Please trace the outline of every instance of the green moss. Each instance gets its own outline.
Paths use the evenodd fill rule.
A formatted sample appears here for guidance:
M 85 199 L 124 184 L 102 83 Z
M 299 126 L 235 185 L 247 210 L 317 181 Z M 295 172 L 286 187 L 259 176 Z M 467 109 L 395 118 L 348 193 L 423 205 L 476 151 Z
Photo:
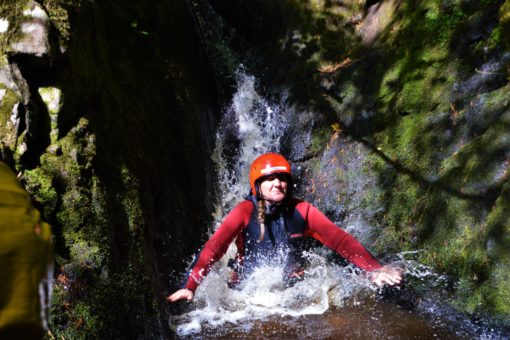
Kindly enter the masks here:
M 52 176 L 43 169 L 37 168 L 33 170 L 25 171 L 23 177 L 26 189 L 33 194 L 34 198 L 44 207 L 44 212 L 46 219 L 54 213 L 58 205 L 58 195 L 54 187 Z
M 42 87 L 38 89 L 38 91 L 47 107 L 48 111 L 51 115 L 57 115 L 61 108 L 63 103 L 62 98 L 62 93 L 60 89 L 53 87 Z M 56 126 L 52 124 L 52 129 Z
M 510 184 L 506 182 L 499 196 L 491 210 L 487 218 L 487 228 L 492 236 L 496 239 L 498 248 L 494 250 L 500 250 L 509 249 L 505 247 L 510 244 L 510 216 L 508 213 L 507 209 L 510 203 Z M 497 255 L 506 255 L 503 251 L 502 253 L 494 256 L 496 258 L 500 257 Z M 508 167 L 506 171 L 508 172 Z
M 20 100 L 20 96 L 11 90 L 4 87 L 0 85 L 0 89 L 5 92 L 4 96 L 0 101 L 0 139 L 5 145 L 11 147 L 13 150 L 16 139 L 16 133 L 15 128 L 10 120 L 11 115 L 13 110 L 15 106 Z
M 385 71 L 381 81 L 381 85 L 379 88 L 378 99 L 379 97 L 379 103 L 382 104 L 382 107 L 387 109 L 387 106 L 391 103 L 395 102 L 398 94 L 394 89 L 395 84 L 398 83 L 402 69 L 403 63 L 397 62 L 390 67 Z
M 510 314 L 510 289 L 507 282 L 510 278 L 509 262 L 499 264 L 492 268 L 490 278 L 482 284 L 476 284 L 472 281 L 467 279 L 461 279 L 458 290 L 459 297 L 456 303 L 457 307 L 462 310 L 472 314 L 476 314 L 489 315 L 503 324 L 507 326 Z
M 128 225 L 131 232 L 140 231 L 142 227 L 143 223 L 143 217 L 140 203 L 138 195 L 138 181 L 130 172 L 125 166 L 121 169 L 122 179 L 126 189 L 126 193 L 122 200 L 122 204 L 124 209 L 127 214 Z
M 510 203 L 510 186 L 507 181 L 501 192 L 487 219 L 487 225 L 486 227 L 490 237 L 489 239 L 491 243 L 487 245 L 488 250 L 488 254 L 493 264 L 493 268 L 484 290 L 488 304 L 491 308 L 487 308 L 490 312 L 495 311 L 497 316 L 503 319 L 509 320 L 510 316 L 510 288 L 508 284 L 510 277 L 510 255 L 508 251 L 510 247 L 510 214 L 508 214 L 508 207 Z
M 450 94 L 450 89 L 453 82 L 454 76 L 449 69 L 448 65 L 444 63 L 444 59 L 440 60 L 429 59 L 431 55 L 423 55 L 422 61 L 420 62 L 421 66 L 417 67 L 411 72 L 407 71 L 405 77 L 401 78 L 403 82 L 402 89 L 397 100 L 397 110 L 402 113 L 411 114 L 423 112 L 429 112 L 442 104 L 444 108 L 448 102 Z M 441 51 L 437 55 L 441 55 L 445 52 Z
M 7 55 L 0 54 L 0 68 L 2 68 L 2 69 L 8 66 L 8 60 L 6 56 Z
M 26 8 L 30 1 L 31 0 L 21 0 L 17 1 L 2 1 L 0 4 L 0 11 L 2 18 L 7 20 L 9 23 L 9 27 L 6 33 L 0 33 L 0 54 L 4 54 L 11 50 L 11 45 L 16 42 L 23 38 L 26 35 L 21 31 L 21 26 L 25 19 L 23 12 Z
M 499 16 L 499 23 L 502 34 L 499 34 L 498 37 L 505 38 L 501 41 L 506 47 L 510 47 L 510 41 L 508 40 L 508 36 L 510 36 L 510 0 L 506 0 L 504 4 L 500 7 Z
M 312 133 L 312 139 L 311 144 L 309 148 L 310 152 L 314 154 L 320 151 L 321 150 L 323 150 L 330 138 L 333 131 L 330 127 L 317 127 Z
M 396 249 L 409 249 L 424 248 L 422 261 L 455 278 L 462 278 L 457 298 L 461 310 L 473 312 L 501 313 L 502 307 L 488 297 L 508 294 L 499 281 L 492 277 L 493 269 L 498 266 L 499 276 L 505 277 L 506 273 L 500 256 L 496 259 L 490 255 L 486 245 L 490 236 L 484 192 L 486 188 L 499 187 L 506 177 L 501 174 L 505 159 L 501 152 L 508 149 L 507 116 L 508 90 L 505 86 L 472 99 L 471 105 L 482 103 L 483 108 L 477 107 L 476 119 L 477 136 L 467 140 L 458 136 L 466 136 L 465 122 L 475 114 L 468 108 L 451 106 L 453 82 L 458 81 L 458 70 L 466 70 L 471 60 L 459 60 L 452 57 L 452 49 L 469 23 L 468 18 L 455 3 L 447 8 L 435 1 L 426 1 L 411 9 L 403 5 L 399 29 L 384 36 L 384 47 L 391 43 L 395 51 L 384 55 L 385 70 L 381 73 L 380 87 L 376 87 L 379 109 L 386 114 L 386 124 L 376 137 L 377 153 L 372 156 L 381 160 L 372 162 L 373 169 L 380 177 L 380 187 L 386 190 L 381 202 L 385 207 L 382 226 L 376 245 L 380 252 L 389 244 Z M 499 32 L 495 30 L 491 34 L 492 48 L 500 44 Z M 444 133 L 448 138 L 448 143 L 441 139 Z M 454 148 L 452 143 L 459 143 L 459 149 Z M 509 214 L 501 212 L 504 219 Z M 481 40 L 482 48 L 487 43 Z M 418 11 L 422 17 L 414 16 Z M 448 154 L 447 149 L 456 151 Z
M 45 103 L 49 113 L 51 122 L 50 121 L 51 130 L 50 135 L 51 143 L 56 143 L 58 135 L 58 128 L 57 126 L 58 114 L 61 110 L 63 104 L 63 100 L 62 91 L 55 87 L 40 87 L 38 91 L 44 103 Z
M 507 257 L 506 261 L 498 265 L 491 274 L 491 279 L 485 291 L 487 297 L 486 300 L 490 301 L 489 306 L 493 308 L 487 308 L 491 313 L 495 313 L 498 318 L 502 320 L 506 320 L 507 324 L 510 316 L 510 288 L 508 284 L 510 277 L 510 262 Z
M 394 122 L 378 135 L 378 151 L 386 157 L 373 164 L 373 170 L 381 175 L 381 182 L 388 190 L 382 202 L 387 210 L 383 217 L 386 227 L 381 230 L 376 245 L 378 251 L 384 251 L 388 247 L 403 250 L 421 248 L 427 249 L 420 260 L 439 271 L 461 279 L 457 292 L 456 305 L 460 310 L 470 313 L 487 313 L 503 320 L 508 317 L 508 289 L 504 283 L 508 276 L 508 268 L 504 255 L 491 255 L 487 243 L 494 225 L 507 225 L 508 213 L 498 209 L 500 203 L 495 206 L 489 216 L 485 215 L 487 208 L 482 201 L 485 188 L 501 186 L 507 177 L 504 173 L 505 161 L 502 150 L 508 150 L 508 88 L 504 86 L 473 99 L 483 104 L 482 113 L 477 115 L 478 137 L 462 141 L 460 148 L 451 155 L 445 154 L 442 143 L 438 137 L 446 129 L 451 128 L 450 121 L 455 120 L 454 129 L 466 120 L 466 109 L 454 112 L 447 109 L 453 71 L 442 83 L 426 73 L 442 68 L 435 62 L 426 66 L 427 70 L 405 75 L 405 62 L 400 62 L 386 73 L 379 95 L 382 105 L 390 109 L 393 100 L 407 115 Z M 391 92 L 396 83 L 407 79 L 398 96 Z M 438 172 L 434 171 L 438 159 L 443 159 Z M 495 249 L 503 249 L 499 241 Z M 448 118 L 445 111 L 456 116 Z M 498 239 L 506 232 L 500 232 Z
M 405 4 L 398 9 L 394 16 L 393 22 L 382 36 L 378 43 L 382 46 L 391 46 L 381 63 L 381 80 L 377 95 L 378 101 L 383 111 L 396 111 L 401 114 L 414 114 L 438 110 L 448 110 L 448 104 L 452 84 L 457 77 L 456 66 L 450 57 L 452 40 L 464 19 L 464 15 L 455 10 L 446 10 L 436 1 L 428 1 L 419 3 L 418 8 L 414 5 Z
M 505 42 L 501 27 L 496 27 L 492 32 L 490 37 L 488 40 L 488 46 L 490 50 L 493 50 Z
M 510 121 L 510 113 L 506 111 L 508 88 L 504 87 L 484 97 L 485 110 L 488 114 L 484 117 L 479 118 L 479 126 L 484 133 L 464 144 L 448 158 L 445 158 L 441 164 L 439 175 L 464 193 L 469 193 L 475 195 L 480 193 L 480 188 L 488 187 L 499 183 L 505 179 L 502 176 L 502 170 L 504 159 L 503 153 L 509 144 L 508 139 L 510 136 L 506 127 L 507 121 Z
M 399 176 L 392 184 L 397 189 L 391 194 L 386 196 L 384 200 L 387 208 L 383 218 L 388 225 L 383 231 L 380 238 L 377 243 L 379 247 L 388 247 L 392 249 L 410 250 L 412 242 L 416 235 L 415 227 L 418 222 L 419 217 L 416 205 L 420 205 L 420 201 L 417 197 L 421 191 L 409 178 Z
M 105 254 L 105 249 L 102 248 L 100 243 L 92 244 L 86 241 L 74 241 L 70 246 L 70 255 L 74 262 L 78 263 L 83 266 L 93 266 L 99 268 L 104 264 Z
M 70 302 L 67 298 L 68 294 L 63 285 L 56 285 L 54 291 L 53 297 L 54 297 L 53 306 L 51 316 L 51 321 L 53 324 L 58 323 L 66 324 L 64 328 L 50 329 L 50 334 L 59 338 L 70 339 L 84 338 L 91 334 L 94 334 L 96 329 L 100 329 L 103 321 L 97 313 L 90 306 L 83 302 L 79 302 L 71 306 Z
M 105 185 L 90 171 L 95 159 L 95 138 L 88 130 L 88 121 L 82 118 L 76 127 L 72 128 L 67 135 L 53 144 L 48 152 L 41 157 L 41 167 L 24 172 L 23 180 L 27 188 L 46 207 L 45 216 L 52 221 L 60 239 L 57 261 L 58 270 L 50 330 L 55 337 L 84 338 L 94 335 L 100 338 L 111 338 L 120 333 L 121 325 L 105 327 L 105 322 L 113 320 L 123 321 L 111 316 L 111 310 L 122 311 L 126 317 L 133 317 L 142 313 L 133 306 L 149 305 L 143 310 L 150 310 L 155 313 L 154 306 L 150 305 L 151 293 L 150 280 L 145 274 L 141 226 L 143 222 L 138 194 L 138 185 L 134 176 L 125 168 L 122 172 L 122 179 L 126 189 L 120 192 L 117 197 L 122 214 L 126 217 L 129 230 L 122 238 L 127 244 L 118 245 L 112 233 L 112 212 L 105 208 L 108 204 L 105 192 Z M 118 267 L 112 256 L 113 248 L 126 247 L 123 262 L 127 265 Z
M 52 24 L 55 26 L 59 33 L 60 46 L 65 46 L 68 41 L 70 37 L 70 32 L 71 28 L 70 26 L 68 10 L 66 10 L 65 6 L 79 6 L 80 1 L 58 0 L 44 0 L 43 4 L 48 13 L 49 18 Z

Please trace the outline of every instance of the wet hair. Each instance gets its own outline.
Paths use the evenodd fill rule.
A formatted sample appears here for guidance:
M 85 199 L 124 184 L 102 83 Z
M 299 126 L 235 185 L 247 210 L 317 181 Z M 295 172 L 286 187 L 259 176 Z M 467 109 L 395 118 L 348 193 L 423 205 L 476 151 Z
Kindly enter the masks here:
M 258 201 L 258 210 L 257 219 L 260 225 L 260 230 L 259 243 L 263 240 L 265 232 L 265 200 L 261 197 Z

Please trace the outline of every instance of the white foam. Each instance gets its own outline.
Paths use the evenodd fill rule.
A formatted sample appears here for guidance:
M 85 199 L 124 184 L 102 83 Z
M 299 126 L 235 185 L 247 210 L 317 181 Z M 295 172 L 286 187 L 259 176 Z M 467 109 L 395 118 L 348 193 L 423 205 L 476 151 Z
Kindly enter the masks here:
M 172 320 L 179 336 L 187 336 L 201 332 L 205 326 L 216 328 L 228 324 L 235 325 L 239 327 L 254 320 L 263 320 L 273 316 L 286 316 L 297 317 L 309 315 L 320 315 L 326 312 L 331 305 L 340 307 L 348 303 L 356 304 L 357 299 L 373 294 L 373 289 L 367 279 L 361 275 L 355 275 L 351 273 L 352 266 L 346 268 L 326 263 L 322 256 L 312 253 L 305 253 L 308 262 L 307 277 L 290 288 L 286 288 L 282 280 L 283 270 L 281 266 L 264 265 L 258 268 L 240 284 L 239 289 L 228 289 L 226 282 L 227 272 L 226 268 L 217 266 L 204 281 L 197 291 L 194 302 L 195 307 L 192 311 L 178 316 L 174 316 Z
M 0 18 L 0 33 L 4 33 L 8 30 L 9 26 L 9 21 L 3 18 Z
M 278 151 L 280 146 L 280 139 L 285 131 L 287 124 L 283 109 L 258 93 L 256 88 L 257 82 L 255 77 L 240 70 L 237 74 L 237 90 L 234 95 L 231 104 L 227 109 L 221 124 L 223 127 L 217 135 L 215 149 L 212 156 L 218 175 L 218 201 L 215 214 L 216 222 L 214 229 L 218 226 L 225 214 L 247 194 L 249 189 L 248 173 L 251 162 L 261 154 L 271 151 Z M 239 142 L 236 154 L 236 160 L 233 165 L 226 160 L 224 138 L 224 134 L 233 134 L 238 138 Z

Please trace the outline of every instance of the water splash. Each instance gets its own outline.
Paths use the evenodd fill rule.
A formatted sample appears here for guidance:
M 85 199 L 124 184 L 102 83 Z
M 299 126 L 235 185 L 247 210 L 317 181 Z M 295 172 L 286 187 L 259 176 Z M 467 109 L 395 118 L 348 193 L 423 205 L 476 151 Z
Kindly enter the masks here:
M 46 277 L 41 280 L 38 285 L 40 302 L 40 314 L 42 325 L 44 330 L 48 330 L 49 311 L 51 307 L 52 296 L 53 290 L 54 266 L 53 262 L 48 264 Z
M 412 277 L 419 280 L 423 281 L 427 280 L 431 284 L 435 283 L 435 285 L 448 279 L 446 276 L 437 274 L 431 267 L 426 266 L 422 264 L 416 260 L 414 258 L 420 255 L 425 250 L 415 250 L 413 251 L 407 251 L 396 254 L 397 260 L 391 264 L 404 268 L 407 277 Z
M 249 190 L 248 172 L 251 162 L 258 156 L 267 152 L 277 152 L 280 148 L 280 139 L 283 135 L 287 127 L 286 116 L 284 111 L 280 105 L 260 95 L 257 91 L 257 82 L 255 77 L 246 73 L 241 69 L 237 74 L 237 90 L 233 97 L 232 102 L 225 112 L 216 137 L 216 145 L 212 156 L 218 175 L 218 196 L 219 200 L 215 207 L 214 215 L 216 222 L 214 229 L 218 226 L 225 214 L 247 194 Z
M 341 337 L 354 338 L 422 338 L 425 333 L 434 338 L 465 338 L 502 339 L 505 335 L 483 323 L 475 324 L 449 306 L 447 292 L 448 278 L 438 274 L 432 268 L 417 262 L 422 250 L 398 253 L 394 265 L 405 269 L 408 287 L 393 288 L 394 295 L 387 296 L 387 288 L 375 288 L 364 275 L 360 273 L 352 266 L 340 266 L 327 261 L 332 252 L 324 248 L 318 248 L 304 254 L 307 261 L 306 279 L 287 289 L 282 282 L 283 268 L 268 263 L 256 270 L 236 290 L 228 289 L 226 282 L 228 271 L 225 266 L 216 266 L 197 291 L 189 312 L 171 318 L 170 323 L 179 338 L 216 338 L 235 337 L 248 339 L 270 333 L 274 337 L 322 337 L 335 338 Z M 409 309 L 390 297 L 400 298 L 406 295 L 418 304 Z
M 245 278 L 236 290 L 229 289 L 227 285 L 228 270 L 225 261 L 221 261 L 214 267 L 196 292 L 192 310 L 171 319 L 170 326 L 180 337 L 203 332 L 204 327 L 216 328 L 226 324 L 242 327 L 248 325 L 250 320 L 263 320 L 274 316 L 281 317 L 297 317 L 307 315 L 320 315 L 326 312 L 331 306 L 340 307 L 350 303 L 356 305 L 363 296 L 373 294 L 373 290 L 365 276 L 353 275 L 354 268 L 327 264 L 321 251 L 305 253 L 308 263 L 305 279 L 290 288 L 286 288 L 283 279 L 283 265 L 278 265 L 279 261 L 272 259 Z M 280 147 L 280 140 L 287 127 L 285 108 L 261 96 L 256 89 L 257 85 L 256 78 L 241 71 L 237 75 L 238 87 L 231 104 L 226 111 L 218 133 L 213 157 L 218 175 L 218 201 L 215 214 L 216 221 L 212 231 L 217 228 L 225 214 L 246 195 L 249 189 L 248 174 L 251 161 L 261 154 L 270 151 L 277 152 Z M 233 256 L 236 248 L 232 245 L 224 259 Z M 231 143 L 237 143 L 233 152 Z
M 209 274 L 197 291 L 193 305 L 192 311 L 176 316 L 170 321 L 178 336 L 184 337 L 203 332 L 206 329 L 217 329 L 225 326 L 239 328 L 248 327 L 255 320 L 266 320 L 272 317 L 282 318 L 287 317 L 296 317 L 315 315 L 322 315 L 332 307 L 342 307 L 348 305 L 359 305 L 361 300 L 374 294 L 374 290 L 365 276 L 354 274 L 354 267 L 343 267 L 326 263 L 324 257 L 314 252 L 306 252 L 305 256 L 308 262 L 305 279 L 297 283 L 292 287 L 286 288 L 282 280 L 283 272 L 283 267 L 267 264 L 259 267 L 241 283 L 238 289 L 229 289 L 226 283 L 227 269 L 219 266 Z

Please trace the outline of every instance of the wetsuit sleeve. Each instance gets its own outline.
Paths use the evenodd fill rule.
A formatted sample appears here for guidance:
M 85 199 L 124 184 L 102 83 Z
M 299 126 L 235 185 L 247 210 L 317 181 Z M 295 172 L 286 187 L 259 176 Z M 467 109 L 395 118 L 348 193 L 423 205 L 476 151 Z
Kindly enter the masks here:
M 343 257 L 364 270 L 371 271 L 383 267 L 353 236 L 337 226 L 316 208 L 310 204 L 304 202 L 300 208 L 300 212 L 307 221 L 307 227 L 305 234 L 318 240 L 329 248 L 335 251 Z
M 212 266 L 225 254 L 230 244 L 239 234 L 248 223 L 253 207 L 252 202 L 244 201 L 236 206 L 226 217 L 220 226 L 213 235 L 206 243 L 203 249 L 198 256 L 198 259 L 192 268 L 185 285 L 186 288 L 194 292 L 203 279 L 207 274 Z

